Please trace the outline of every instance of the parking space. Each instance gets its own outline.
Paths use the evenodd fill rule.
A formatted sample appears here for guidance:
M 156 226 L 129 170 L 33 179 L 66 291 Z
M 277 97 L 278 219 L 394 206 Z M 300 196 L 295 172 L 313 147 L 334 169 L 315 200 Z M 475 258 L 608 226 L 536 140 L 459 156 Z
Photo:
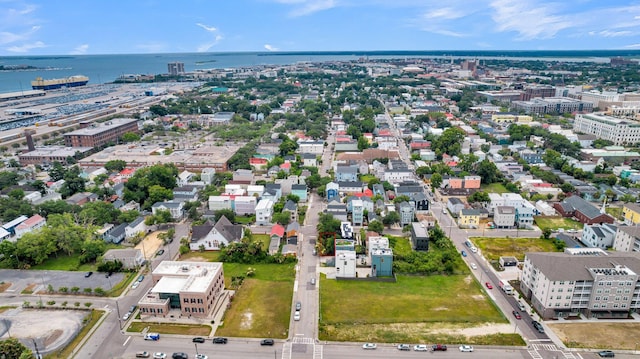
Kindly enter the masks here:
M 94 289 L 99 287 L 107 291 L 124 279 L 124 273 L 113 273 L 110 277 L 106 277 L 105 273 L 95 272 L 90 276 L 86 277 L 86 272 L 56 271 L 40 271 L 28 270 L 30 271 L 3 269 L 0 272 L 0 278 L 4 281 L 12 284 L 4 293 L 19 293 L 29 286 L 35 285 L 34 290 L 38 290 L 41 288 L 46 288 L 50 285 L 55 289 L 62 287 L 73 288 L 71 287 L 90 288 Z

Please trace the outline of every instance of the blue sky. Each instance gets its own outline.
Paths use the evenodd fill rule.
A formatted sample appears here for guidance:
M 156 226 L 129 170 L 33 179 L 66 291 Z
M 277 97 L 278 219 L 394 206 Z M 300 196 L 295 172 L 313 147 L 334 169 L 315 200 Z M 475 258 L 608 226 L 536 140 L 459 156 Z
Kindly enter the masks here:
M 525 50 L 640 49 L 640 1 L 600 0 L 265 0 L 110 0 L 106 1 L 66 0 L 0 0 L 0 55 L 43 55 L 197 52 L 271 51 L 422 50 Z

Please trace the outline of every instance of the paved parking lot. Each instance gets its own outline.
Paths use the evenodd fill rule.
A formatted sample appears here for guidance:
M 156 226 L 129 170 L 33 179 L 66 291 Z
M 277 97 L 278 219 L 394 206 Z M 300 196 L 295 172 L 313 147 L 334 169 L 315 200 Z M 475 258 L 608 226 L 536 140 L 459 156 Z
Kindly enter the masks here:
M 18 294 L 30 285 L 36 285 L 35 290 L 46 289 L 50 284 L 56 290 L 61 287 L 71 288 L 76 286 L 82 289 L 86 288 L 90 288 L 94 289 L 99 287 L 107 291 L 125 278 L 123 273 L 114 273 L 108 278 L 105 277 L 105 273 L 95 272 L 89 277 L 85 277 L 85 272 L 57 271 L 14 270 L 8 269 L 0 269 L 0 281 L 13 283 L 4 293 L 14 293 Z

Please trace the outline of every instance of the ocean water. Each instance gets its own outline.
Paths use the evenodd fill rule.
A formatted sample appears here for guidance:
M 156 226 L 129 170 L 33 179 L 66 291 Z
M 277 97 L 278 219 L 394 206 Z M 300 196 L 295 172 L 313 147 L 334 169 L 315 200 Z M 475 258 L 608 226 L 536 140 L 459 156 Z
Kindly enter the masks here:
M 111 82 L 125 74 L 156 74 L 167 73 L 167 63 L 176 61 L 185 63 L 185 71 L 214 68 L 228 68 L 271 64 L 278 65 L 291 64 L 303 61 L 347 61 L 367 57 L 372 59 L 379 58 L 441 58 L 518 59 L 522 60 L 539 59 L 562 61 L 577 61 L 608 62 L 610 57 L 617 56 L 640 58 L 640 50 L 615 50 L 611 51 L 410 51 L 326 52 L 230 53 L 187 53 L 165 54 L 95 55 L 27 56 L 0 57 L 0 65 L 28 65 L 46 69 L 22 71 L 0 71 L 0 93 L 27 90 L 31 89 L 31 81 L 38 77 L 47 79 L 81 75 L 88 76 L 92 85 Z

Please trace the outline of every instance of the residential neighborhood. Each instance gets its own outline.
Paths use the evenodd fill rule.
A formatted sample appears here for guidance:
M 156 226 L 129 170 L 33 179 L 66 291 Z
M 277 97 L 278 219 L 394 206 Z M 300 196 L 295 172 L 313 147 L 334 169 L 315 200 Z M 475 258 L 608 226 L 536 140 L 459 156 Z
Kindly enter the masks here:
M 469 345 L 531 348 L 542 339 L 567 354 L 573 342 L 571 324 L 615 319 L 640 326 L 640 161 L 638 79 L 620 86 L 609 79 L 611 71 L 637 71 L 637 62 L 616 67 L 613 57 L 608 63 L 589 64 L 549 61 L 543 71 L 534 62 L 466 59 L 397 59 L 388 61 L 364 59 L 246 67 L 242 72 L 218 69 L 186 74 L 184 80 L 199 81 L 199 87 L 162 96 L 126 115 L 80 124 L 58 137 L 73 155 L 60 159 L 46 154 L 61 145 L 52 138 L 29 138 L 4 148 L 0 184 L 0 268 L 17 272 L 83 272 L 87 279 L 98 271 L 108 284 L 56 285 L 39 279 L 19 290 L 7 283 L 15 295 L 61 296 L 74 291 L 92 301 L 120 298 L 135 307 L 126 320 L 115 319 L 123 332 L 142 334 L 140 327 L 177 323 L 188 327 L 208 322 L 205 336 L 281 338 L 287 348 L 324 341 L 409 343 L 430 341 L 440 329 L 435 327 L 417 331 L 418 323 L 452 324 L 433 307 L 455 314 L 472 329 L 488 325 L 487 336 L 464 335 Z M 386 334 L 358 335 L 363 325 L 374 326 Z M 475 316 L 462 305 L 473 299 L 482 315 Z M 304 341 L 289 341 L 296 329 L 304 333 Z M 455 330 L 443 337 L 458 345 Z M 590 70 L 609 75 L 585 79 Z M 577 348 L 604 348 L 591 342 Z M 615 349 L 634 350 L 622 341 Z M 47 308 L 61 308 L 57 298 Z M 383 301 L 387 309 L 370 305 Z M 305 310 L 292 310 L 297 301 Z

